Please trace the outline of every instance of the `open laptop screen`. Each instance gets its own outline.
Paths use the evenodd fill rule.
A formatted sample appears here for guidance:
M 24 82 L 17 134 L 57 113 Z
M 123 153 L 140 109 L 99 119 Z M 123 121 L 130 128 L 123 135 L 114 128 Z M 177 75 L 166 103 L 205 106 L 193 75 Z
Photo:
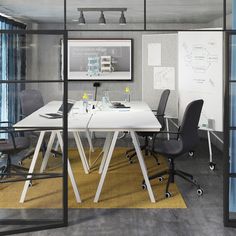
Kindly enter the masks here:
M 74 104 L 75 103 L 69 102 L 68 103 L 68 108 L 67 113 L 69 113 L 72 108 Z M 58 112 L 58 113 L 63 114 L 63 108 L 64 108 L 63 104 L 62 104 L 59 109 Z

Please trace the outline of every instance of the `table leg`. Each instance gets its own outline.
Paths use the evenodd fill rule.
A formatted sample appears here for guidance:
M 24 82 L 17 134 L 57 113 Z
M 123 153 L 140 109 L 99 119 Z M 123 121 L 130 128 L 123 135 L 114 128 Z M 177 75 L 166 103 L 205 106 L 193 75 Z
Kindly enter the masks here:
M 68 165 L 68 174 L 71 181 L 72 186 L 76 199 L 76 200 L 79 204 L 81 201 L 81 200 L 78 188 L 77 187 L 75 179 L 73 173 L 70 163 L 69 159 L 69 157 L 67 161 Z M 63 142 L 62 137 L 60 131 L 57 131 L 56 133 L 58 138 L 59 144 L 61 148 L 62 152 L 63 150 Z
M 73 133 L 77 147 L 78 150 L 80 155 L 81 160 L 85 173 L 88 174 L 90 169 L 89 165 L 87 161 L 86 156 L 84 152 L 83 146 L 79 135 L 78 132 L 73 132 Z
M 101 177 L 99 183 L 96 194 L 94 200 L 95 203 L 97 203 L 99 199 L 99 198 L 102 188 L 107 172 L 109 165 L 110 162 L 112 157 L 113 152 L 116 142 L 119 132 L 120 131 L 115 131 L 114 135 L 113 136 L 112 140 L 107 157 L 105 161 L 105 163 Z
M 41 131 L 39 136 L 38 140 L 34 153 L 29 170 L 29 174 L 32 173 L 33 173 L 40 150 L 40 148 L 41 148 L 45 133 L 45 131 Z M 25 199 L 28 189 L 30 182 L 30 180 L 27 180 L 24 185 L 24 186 L 20 199 L 19 203 L 24 203 Z M 26 177 L 29 178 L 33 176 L 29 175 Z
M 103 170 L 106 158 L 107 158 L 108 152 L 111 145 L 112 137 L 113 133 L 112 135 L 112 132 L 108 132 L 106 138 L 103 148 L 103 155 L 101 163 L 99 169 L 99 174 L 101 174 Z
M 209 153 L 209 162 L 212 163 L 213 162 L 212 153 L 211 141 L 210 132 L 211 131 L 207 130 L 208 141 Z
M 143 156 L 140 147 L 138 143 L 138 139 L 136 133 L 134 131 L 130 131 L 132 139 L 135 149 L 140 165 L 142 172 L 147 188 L 151 202 L 155 203 L 155 198 L 151 187 L 147 172 L 147 169 L 145 163 L 143 159 Z
M 91 151 L 94 152 L 94 147 L 93 146 L 91 137 L 88 130 L 86 128 L 86 135 L 89 145 Z
M 167 140 L 170 140 L 169 127 L 169 122 L 167 117 L 165 117 L 166 121 L 166 125 L 167 135 Z
M 54 131 L 52 131 L 50 137 L 47 147 L 47 149 L 44 157 L 43 160 L 40 170 L 40 173 L 43 173 L 47 165 L 48 161 L 52 148 L 56 135 L 56 132 Z

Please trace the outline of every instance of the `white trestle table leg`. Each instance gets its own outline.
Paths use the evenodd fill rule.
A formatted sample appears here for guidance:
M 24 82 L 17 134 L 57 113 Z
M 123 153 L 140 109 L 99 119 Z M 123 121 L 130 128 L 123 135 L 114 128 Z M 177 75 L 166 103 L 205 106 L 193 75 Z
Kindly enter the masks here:
M 113 133 L 112 132 L 108 132 L 106 136 L 106 138 L 103 148 L 103 155 L 101 163 L 99 169 L 99 174 L 101 174 L 103 170 L 106 158 L 107 158 L 108 152 L 111 145 L 112 137 Z
M 103 185 L 107 172 L 109 165 L 109 164 L 111 160 L 114 149 L 117 139 L 119 132 L 120 131 L 115 131 L 113 136 L 112 140 L 107 157 L 105 161 L 105 163 L 101 176 L 97 190 L 94 200 L 95 204 L 96 203 L 98 202 L 99 198 Z
M 136 133 L 134 131 L 130 131 L 132 139 L 135 149 L 140 165 L 142 172 L 147 188 L 151 202 L 155 203 L 155 198 L 151 187 L 147 172 L 147 170 L 143 157 L 140 147 L 138 143 L 138 139 Z
M 69 156 L 67 161 L 68 165 L 68 174 L 71 181 L 72 186 L 76 199 L 77 202 L 80 203 L 81 203 L 81 200 L 78 188 L 77 187 L 77 186 L 72 170 L 69 159 Z M 62 137 L 60 131 L 56 131 L 59 143 L 60 146 L 62 151 L 63 151 L 63 142 Z
M 77 147 L 77 149 L 78 149 L 81 160 L 85 173 L 88 174 L 90 169 L 89 165 L 87 161 L 87 160 L 83 147 L 80 137 L 78 132 L 73 132 L 73 133 Z
M 47 147 L 47 149 L 44 157 L 43 160 L 40 170 L 40 173 L 43 173 L 46 168 L 48 161 L 51 151 L 56 135 L 56 132 L 54 131 L 52 131 L 50 137 Z
M 211 131 L 207 130 L 208 141 L 209 153 L 209 162 L 212 163 L 213 162 L 212 153 L 211 141 L 210 132 Z
M 86 135 L 89 145 L 91 151 L 94 152 L 94 148 L 92 143 L 92 139 L 90 135 L 88 130 L 86 128 Z
M 38 140 L 34 153 L 30 166 L 29 170 L 29 174 L 32 173 L 33 173 L 36 163 L 37 160 L 39 155 L 40 149 L 41 148 L 45 133 L 45 131 L 41 131 L 39 136 Z M 31 180 L 27 180 L 24 185 L 24 186 L 20 199 L 20 203 L 24 203 L 27 192 L 29 187 L 30 181 Z M 27 178 L 33 177 L 32 176 L 32 175 L 28 175 Z

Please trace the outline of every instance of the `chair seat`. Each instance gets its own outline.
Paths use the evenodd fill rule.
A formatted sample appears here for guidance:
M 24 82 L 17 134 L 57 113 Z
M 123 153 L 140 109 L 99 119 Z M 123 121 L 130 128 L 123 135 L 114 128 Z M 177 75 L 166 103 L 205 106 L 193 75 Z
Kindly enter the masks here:
M 164 140 L 166 141 L 161 141 L 156 145 L 155 150 L 157 153 L 162 154 L 168 156 L 176 156 L 180 155 L 183 151 L 183 143 L 179 140 Z
M 16 149 L 19 150 L 24 149 L 29 147 L 30 145 L 29 139 L 25 137 L 15 137 L 15 139 Z M 12 140 L 8 140 L 5 142 L 1 142 L 0 145 L 0 152 L 10 152 L 15 150 Z

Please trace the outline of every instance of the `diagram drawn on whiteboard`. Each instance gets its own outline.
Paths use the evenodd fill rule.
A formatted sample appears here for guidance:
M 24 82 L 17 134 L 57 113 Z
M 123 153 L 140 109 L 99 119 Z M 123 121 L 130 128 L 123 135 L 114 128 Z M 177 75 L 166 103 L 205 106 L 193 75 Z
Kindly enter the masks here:
M 206 46 L 199 44 L 195 45 L 191 45 L 188 47 L 186 43 L 182 43 L 184 44 L 182 45 L 185 51 L 185 59 L 186 65 L 190 66 L 194 71 L 196 73 L 206 73 L 206 72 L 213 63 L 217 63 L 218 61 L 218 56 L 210 53 L 210 52 Z M 215 46 L 211 44 L 213 43 L 208 43 L 212 46 Z

